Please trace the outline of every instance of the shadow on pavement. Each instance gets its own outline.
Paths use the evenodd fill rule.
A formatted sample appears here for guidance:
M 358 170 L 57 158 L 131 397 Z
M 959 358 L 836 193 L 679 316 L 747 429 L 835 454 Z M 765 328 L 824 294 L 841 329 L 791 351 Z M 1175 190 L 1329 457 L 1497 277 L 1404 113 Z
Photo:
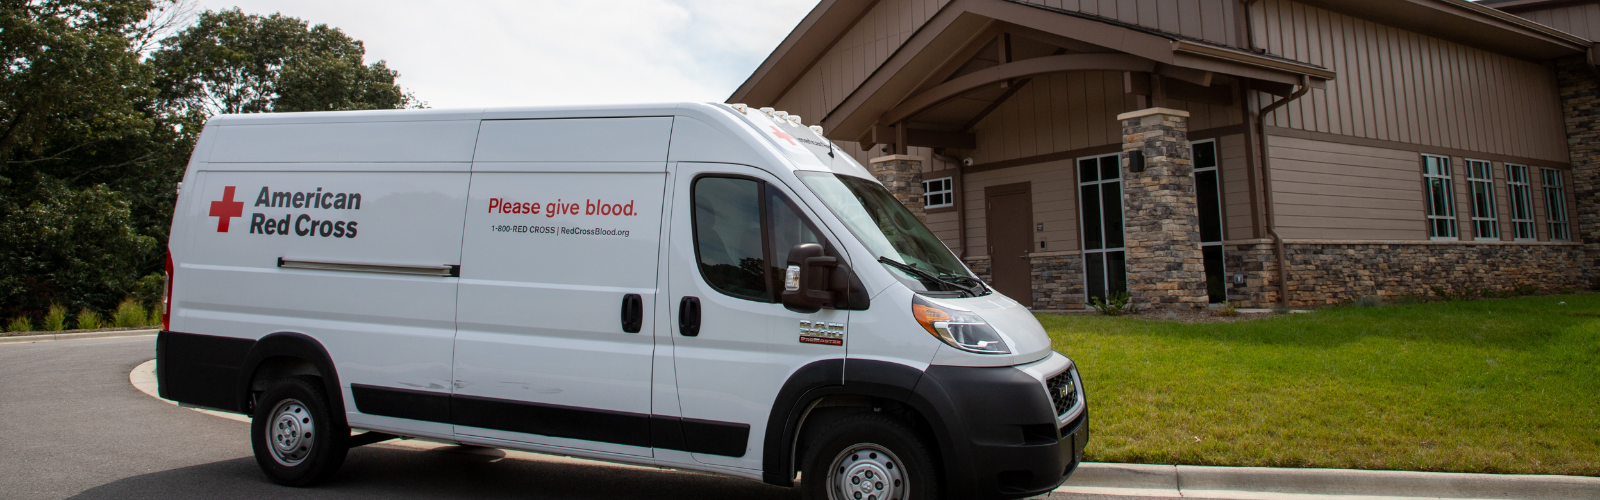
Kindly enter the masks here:
M 690 472 L 551 460 L 503 459 L 496 449 L 445 448 L 422 451 L 376 445 L 352 450 L 340 472 L 329 482 L 311 489 L 286 488 L 267 481 L 251 458 L 239 458 L 130 477 L 92 488 L 71 498 L 82 499 L 177 497 L 195 498 L 504 498 L 599 499 L 606 498 L 705 499 L 799 499 L 798 490 L 774 487 L 755 481 Z

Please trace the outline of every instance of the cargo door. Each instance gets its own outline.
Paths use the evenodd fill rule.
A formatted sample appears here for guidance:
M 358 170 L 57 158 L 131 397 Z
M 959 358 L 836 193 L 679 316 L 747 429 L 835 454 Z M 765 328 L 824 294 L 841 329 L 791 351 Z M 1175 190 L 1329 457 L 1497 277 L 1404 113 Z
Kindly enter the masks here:
M 640 118 L 484 121 L 474 164 L 464 237 L 451 417 L 460 436 L 650 457 L 651 380 L 658 260 L 671 118 Z
M 350 425 L 448 437 L 451 427 L 434 410 L 444 410 L 450 383 L 460 245 L 476 119 L 414 122 L 244 125 L 219 126 L 217 145 L 183 196 L 199 197 L 175 216 L 190 238 L 178 272 L 182 275 L 173 328 L 188 333 L 257 339 L 270 334 L 302 335 L 316 340 L 333 360 L 343 391 Z M 417 405 L 383 405 L 411 394 L 431 395 Z M 374 403 L 393 411 L 374 411 Z

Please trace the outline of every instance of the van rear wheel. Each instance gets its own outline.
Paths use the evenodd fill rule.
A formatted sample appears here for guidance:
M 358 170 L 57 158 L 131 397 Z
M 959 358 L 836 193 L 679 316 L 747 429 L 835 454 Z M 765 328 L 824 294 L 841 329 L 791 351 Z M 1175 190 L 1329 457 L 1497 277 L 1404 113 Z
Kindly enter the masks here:
M 939 498 L 939 488 L 932 454 L 927 444 L 906 424 L 879 413 L 856 413 L 818 424 L 823 426 L 809 443 L 801 476 L 801 488 L 807 500 L 929 500 Z
M 281 485 L 297 487 L 311 486 L 328 478 L 341 466 L 346 456 L 349 430 L 336 425 L 331 417 L 326 393 L 318 379 L 304 376 L 287 378 L 268 389 L 258 401 L 251 425 L 253 451 L 258 465 L 273 482 Z

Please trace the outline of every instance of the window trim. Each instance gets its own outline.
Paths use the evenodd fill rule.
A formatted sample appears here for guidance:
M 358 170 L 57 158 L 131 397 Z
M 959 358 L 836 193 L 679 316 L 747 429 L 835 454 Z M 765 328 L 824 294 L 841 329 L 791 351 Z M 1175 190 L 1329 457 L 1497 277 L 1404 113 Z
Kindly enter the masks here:
M 1544 192 L 1546 223 L 1549 240 L 1553 242 L 1573 242 L 1571 227 L 1570 214 L 1566 193 L 1566 183 L 1561 170 L 1541 167 L 1541 186 Z M 1555 230 L 1558 224 L 1561 227 L 1565 237 L 1558 239 Z M 1559 197 L 1559 203 L 1551 204 L 1551 197 L 1552 193 Z M 1556 207 L 1558 207 L 1561 217 L 1558 221 L 1554 216 L 1557 212 Z M 1554 174 L 1555 185 L 1548 182 L 1551 178 L 1550 174 Z
M 1523 164 L 1504 163 L 1508 198 L 1512 228 L 1513 241 L 1538 241 L 1538 236 L 1536 216 L 1534 209 L 1534 203 L 1531 192 L 1532 185 L 1531 178 L 1531 167 Z M 1516 193 L 1519 188 L 1524 188 L 1522 201 L 1526 204 L 1525 211 L 1527 218 L 1523 219 L 1517 218 Z M 1519 224 L 1525 224 L 1529 231 L 1530 236 L 1525 238 L 1521 237 L 1518 232 Z M 1513 169 L 1521 169 L 1523 180 L 1519 182 L 1515 181 L 1512 173 Z
M 955 198 L 955 189 L 954 176 L 947 176 L 931 179 L 924 179 L 922 182 L 924 190 L 923 198 L 924 204 L 924 210 L 929 209 L 953 207 Z M 943 193 L 948 195 L 949 202 L 936 205 L 928 204 L 928 195 L 938 193 Z M 947 181 L 949 186 L 948 190 L 930 191 L 927 188 L 929 182 Z
M 1499 225 L 1499 216 L 1492 161 L 1469 158 L 1464 158 L 1469 199 L 1469 217 L 1473 231 L 1473 237 L 1475 241 L 1501 241 L 1501 229 Z M 1488 192 L 1488 212 L 1492 217 L 1479 217 L 1478 197 L 1475 191 L 1481 184 L 1487 184 Z M 1473 166 L 1475 162 L 1485 165 L 1484 170 L 1488 178 L 1475 178 Z M 1479 225 L 1483 222 L 1489 222 L 1493 231 L 1493 235 L 1485 236 L 1479 233 Z
M 1435 241 L 1460 241 L 1459 217 L 1457 211 L 1453 181 L 1453 172 L 1451 168 L 1451 158 L 1447 156 L 1427 154 L 1422 154 L 1422 172 L 1424 194 L 1426 230 L 1429 239 Z M 1435 215 L 1433 211 L 1434 205 L 1432 183 L 1433 179 L 1442 179 L 1445 183 L 1445 191 L 1446 199 L 1443 206 L 1449 211 L 1448 215 Z M 1444 167 L 1444 174 L 1429 174 L 1427 163 L 1429 158 L 1441 160 Z M 1451 235 L 1435 235 L 1436 221 L 1450 220 Z

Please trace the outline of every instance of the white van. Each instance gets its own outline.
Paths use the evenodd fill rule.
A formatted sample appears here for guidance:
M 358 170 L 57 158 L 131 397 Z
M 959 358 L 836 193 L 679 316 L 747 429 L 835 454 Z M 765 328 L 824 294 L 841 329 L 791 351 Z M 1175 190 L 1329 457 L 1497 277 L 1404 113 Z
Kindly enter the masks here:
M 351 447 L 402 437 L 726 474 L 804 488 L 808 499 L 1017 498 L 1050 492 L 1077 467 L 1088 437 L 1085 399 L 1074 362 L 1052 350 L 1049 337 L 1028 310 L 986 286 L 864 168 L 794 116 L 737 105 L 691 103 L 647 106 L 307 113 L 215 117 L 205 127 L 181 185 L 169 245 L 167 309 L 157 347 L 160 394 L 188 405 L 251 415 L 255 459 L 273 482 L 304 487 L 332 475 Z

